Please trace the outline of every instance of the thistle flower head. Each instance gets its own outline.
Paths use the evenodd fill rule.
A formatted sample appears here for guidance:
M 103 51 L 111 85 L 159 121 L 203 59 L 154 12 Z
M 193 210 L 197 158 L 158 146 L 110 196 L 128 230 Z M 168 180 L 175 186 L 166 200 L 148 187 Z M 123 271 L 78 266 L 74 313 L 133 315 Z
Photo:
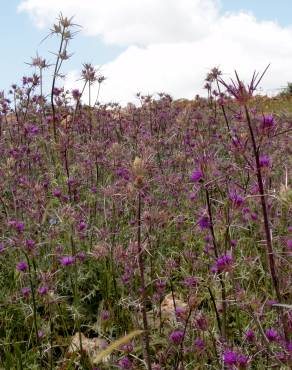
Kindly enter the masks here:
M 62 266 L 69 266 L 73 264 L 74 264 L 75 260 L 74 256 L 63 256 L 62 258 L 61 256 L 60 262 Z
M 81 97 L 81 91 L 80 93 L 79 89 L 73 89 L 71 92 L 72 96 L 74 100 L 79 100 Z
M 238 74 L 235 70 L 235 80 L 231 79 L 231 83 L 229 84 L 225 82 L 222 78 L 218 78 L 218 80 L 226 89 L 229 94 L 236 99 L 239 104 L 245 105 L 252 97 L 262 79 L 266 72 L 269 66 L 269 64 L 264 71 L 259 77 L 259 74 L 255 71 L 253 75 L 249 84 L 245 84 L 242 80 L 241 81 Z
M 259 161 L 260 167 L 265 167 L 267 168 L 271 166 L 271 160 L 269 156 L 267 155 L 262 155 L 259 157 Z
M 121 369 L 132 369 L 133 363 L 132 365 L 132 361 L 129 359 L 130 358 L 126 356 L 124 357 L 120 360 L 118 364 Z
M 275 125 L 275 121 L 273 115 L 263 115 L 262 119 L 261 120 L 261 127 L 264 129 L 269 129 L 274 127 Z
M 276 341 L 278 338 L 278 334 L 276 330 L 272 328 L 268 328 L 270 329 L 267 329 L 265 333 L 268 340 L 272 342 L 272 341 Z
M 237 362 L 237 353 L 231 350 L 225 350 L 223 354 L 223 360 L 225 365 L 235 365 Z
M 235 207 L 239 207 L 243 204 L 244 200 L 244 198 L 239 194 L 235 191 L 231 191 L 229 194 L 229 197 Z
M 255 339 L 255 334 L 253 330 L 252 329 L 248 329 L 245 334 L 246 339 L 250 342 L 253 342 Z
M 18 271 L 23 272 L 24 272 L 28 270 L 28 266 L 27 262 L 23 261 L 21 261 L 17 263 L 16 268 Z
M 98 77 L 97 74 L 97 70 L 93 67 L 91 63 L 85 63 L 84 65 L 83 63 L 83 68 L 81 73 L 82 79 L 86 82 L 92 83 L 96 81 Z
M 207 216 L 203 216 L 199 219 L 198 224 L 201 230 L 208 229 L 209 229 L 211 225 L 210 222 L 209 217 Z
M 203 178 L 203 172 L 199 169 L 195 169 L 191 175 L 190 179 L 191 179 L 192 182 L 198 182 L 202 180 Z
M 231 268 L 233 263 L 233 259 L 231 255 L 227 254 L 225 255 L 223 255 L 217 258 L 215 264 L 212 268 L 212 271 L 215 272 L 225 272 L 230 271 Z
M 47 294 L 48 292 L 48 287 L 46 286 L 42 286 L 38 288 L 38 293 L 42 296 Z
M 174 331 L 170 334 L 169 339 L 172 344 L 177 345 L 181 344 L 182 341 L 184 337 L 184 332 L 180 330 L 176 330 Z
M 198 337 L 198 338 L 195 339 L 194 344 L 194 345 L 197 349 L 197 350 L 201 352 L 204 351 L 205 347 L 205 343 L 202 339 Z
M 29 297 L 29 296 L 31 292 L 31 288 L 29 287 L 23 287 L 21 290 L 22 295 L 26 298 Z
M 49 67 L 50 66 L 47 62 L 46 59 L 44 59 L 37 55 L 36 57 L 32 58 L 31 59 L 31 63 L 29 63 L 30 66 L 39 68 L 40 69 L 44 69 Z

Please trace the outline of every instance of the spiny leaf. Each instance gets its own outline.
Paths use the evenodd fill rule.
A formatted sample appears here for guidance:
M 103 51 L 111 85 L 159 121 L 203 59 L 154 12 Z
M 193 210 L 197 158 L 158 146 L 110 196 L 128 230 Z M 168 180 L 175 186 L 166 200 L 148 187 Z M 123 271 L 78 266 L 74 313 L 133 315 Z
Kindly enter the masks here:
M 289 310 L 292 310 L 292 305 L 284 304 L 275 304 L 277 303 L 273 304 L 273 307 L 278 307 L 285 308 Z

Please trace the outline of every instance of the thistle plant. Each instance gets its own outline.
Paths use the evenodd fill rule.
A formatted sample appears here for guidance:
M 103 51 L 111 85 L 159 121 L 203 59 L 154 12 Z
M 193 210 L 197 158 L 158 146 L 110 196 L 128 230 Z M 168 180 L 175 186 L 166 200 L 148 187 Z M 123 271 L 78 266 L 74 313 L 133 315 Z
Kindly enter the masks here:
M 150 346 L 149 337 L 149 329 L 147 317 L 147 298 L 145 278 L 144 256 L 141 237 L 141 213 L 142 205 L 141 194 L 141 190 L 143 186 L 144 178 L 144 170 L 145 172 L 143 161 L 138 157 L 136 157 L 133 163 L 133 172 L 135 179 L 135 185 L 137 188 L 138 197 L 137 214 L 137 240 L 138 262 L 141 282 L 142 304 L 142 312 L 143 322 L 144 336 L 145 356 L 145 360 L 147 365 L 147 369 L 151 370 Z
M 175 100 L 169 94 L 148 95 L 138 94 L 138 103 L 123 107 L 116 103 L 101 104 L 98 95 L 94 105 L 93 84 L 97 84 L 98 93 L 104 78 L 92 64 L 84 63 L 81 74 L 83 84 L 80 89 L 64 90 L 59 79 L 70 41 L 74 35 L 72 19 L 60 16 L 50 33 L 59 37 L 51 94 L 47 98 L 42 86 L 43 74 L 49 64 L 37 55 L 31 62 L 35 75 L 25 77 L 7 94 L 0 94 L 0 336 L 0 368 L 52 368 L 148 369 L 152 370 L 194 368 L 258 369 L 291 368 L 291 250 L 292 246 L 291 203 L 291 109 L 286 100 L 255 95 L 261 77 L 255 74 L 249 86 L 238 78 L 229 84 L 223 80 L 221 72 L 216 68 L 207 77 L 209 98 L 197 97 L 193 100 Z M 89 102 L 83 98 L 88 90 Z
M 53 120 L 53 129 L 54 139 L 57 139 L 56 114 L 55 104 L 54 99 L 56 92 L 55 87 L 57 78 L 62 76 L 60 73 L 61 68 L 64 61 L 69 59 L 72 55 L 68 54 L 68 47 L 69 41 L 73 38 L 76 33 L 71 30 L 78 25 L 72 23 L 73 17 L 69 18 L 65 17 L 61 14 L 57 20 L 57 23 L 54 24 L 52 29 L 50 35 L 57 35 L 60 39 L 59 50 L 56 56 L 56 60 L 54 66 L 54 70 L 52 83 L 51 90 L 51 104 Z
M 262 173 L 263 161 L 263 156 L 261 158 L 260 145 L 257 141 L 250 114 L 250 109 L 248 108 L 248 104 L 253 94 L 266 72 L 269 66 L 268 65 L 260 77 L 258 74 L 254 73 L 249 85 L 245 86 L 243 82 L 239 78 L 237 72 L 235 72 L 236 78 L 236 82 L 232 81 L 232 85 L 227 85 L 227 83 L 221 79 L 220 82 L 235 99 L 243 106 L 250 136 L 255 164 L 255 169 L 259 191 L 263 218 L 266 242 L 266 255 L 268 260 L 272 282 L 276 297 L 280 304 L 282 301 L 282 295 L 280 291 L 278 274 L 275 259 L 275 254 L 272 243 L 272 232 L 269 219 L 267 202 Z M 286 340 L 288 340 L 288 333 L 285 319 L 282 314 L 282 323 L 285 333 Z

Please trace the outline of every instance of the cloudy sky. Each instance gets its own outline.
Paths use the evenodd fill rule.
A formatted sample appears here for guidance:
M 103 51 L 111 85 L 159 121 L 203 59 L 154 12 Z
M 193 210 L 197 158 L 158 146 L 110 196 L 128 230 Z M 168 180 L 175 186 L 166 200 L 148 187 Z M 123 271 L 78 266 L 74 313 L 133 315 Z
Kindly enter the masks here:
M 8 89 L 11 83 L 19 81 L 22 75 L 27 75 L 31 72 L 25 63 L 38 53 L 53 62 L 57 44 L 53 37 L 39 43 L 47 35 L 50 27 L 60 12 L 69 17 L 74 15 L 76 23 L 82 25 L 81 31 L 71 43 L 68 49 L 75 54 L 64 66 L 63 71 L 67 73 L 66 86 L 69 88 L 78 87 L 78 79 L 82 63 L 89 62 L 100 67 L 102 72 L 107 78 L 101 90 L 101 100 L 106 101 L 116 101 L 123 104 L 128 101 L 135 101 L 136 92 L 148 93 L 167 92 L 177 98 L 192 98 L 198 93 L 202 95 L 205 75 L 212 67 L 217 66 L 223 71 L 226 78 L 231 76 L 235 68 L 244 79 L 248 79 L 255 69 L 261 71 L 271 62 L 271 66 L 261 86 L 263 92 L 274 94 L 289 81 L 292 81 L 292 0 L 99 0 L 11 0 L 3 2 L 0 15 L 0 25 L 2 57 L 0 61 L 0 89 Z

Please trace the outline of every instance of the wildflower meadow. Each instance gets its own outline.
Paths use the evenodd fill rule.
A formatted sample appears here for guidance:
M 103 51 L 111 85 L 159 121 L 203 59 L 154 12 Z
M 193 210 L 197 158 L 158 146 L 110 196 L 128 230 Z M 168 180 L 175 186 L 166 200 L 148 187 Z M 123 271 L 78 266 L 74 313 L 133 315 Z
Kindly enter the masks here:
M 60 15 L 50 32 L 55 39 L 57 52 L 52 64 L 38 55 L 31 60 L 32 76 L 26 76 L 6 94 L 0 95 L 0 369 L 145 369 L 150 370 L 259 369 L 290 369 L 292 365 L 292 297 L 291 293 L 292 215 L 291 167 L 292 163 L 292 100 L 287 93 L 274 98 L 257 95 L 257 88 L 270 69 L 252 74 L 249 82 L 243 83 L 238 70 L 231 81 L 214 67 L 204 80 L 207 97 L 196 96 L 193 100 L 175 100 L 165 92 L 154 96 L 137 94 L 137 104 L 130 103 L 125 107 L 113 102 L 101 105 L 99 98 L 105 78 L 89 62 L 83 65 L 81 73 L 84 88 L 67 91 L 63 86 L 62 71 L 70 54 L 68 48 L 77 28 L 72 19 Z M 43 83 L 44 75 L 52 76 L 49 92 Z M 98 96 L 92 94 L 92 85 L 98 85 Z

